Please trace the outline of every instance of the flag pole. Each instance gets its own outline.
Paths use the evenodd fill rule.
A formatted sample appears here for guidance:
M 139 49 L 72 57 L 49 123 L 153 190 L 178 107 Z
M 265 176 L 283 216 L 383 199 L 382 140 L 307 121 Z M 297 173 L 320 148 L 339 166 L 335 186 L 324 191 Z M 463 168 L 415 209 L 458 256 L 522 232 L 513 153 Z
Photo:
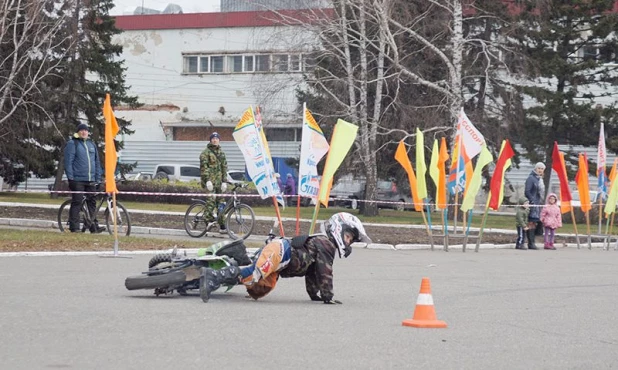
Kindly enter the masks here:
M 481 226 L 477 240 L 477 242 L 475 248 L 475 252 L 478 252 L 479 250 L 481 240 L 486 223 L 489 208 L 489 204 L 491 199 L 491 192 L 488 198 L 483 216 Z
M 457 185 L 453 188 L 455 189 L 454 214 L 454 229 L 453 234 L 455 235 L 457 231 L 457 220 L 458 212 L 457 208 L 458 202 L 458 193 L 459 195 L 458 189 L 458 185 Z
M 570 211 L 572 219 L 575 232 L 576 236 L 577 248 L 580 249 L 580 243 L 577 226 L 574 212 L 573 207 L 570 207 Z
M 118 211 L 116 201 L 116 194 L 114 191 L 112 194 L 113 214 L 114 236 L 114 256 L 118 256 L 118 238 L 117 225 L 117 221 Z
M 275 208 L 277 218 L 279 225 L 279 229 L 280 235 L 281 237 L 285 237 L 282 223 L 281 216 L 276 196 L 272 196 L 273 203 Z
M 466 250 L 467 239 L 466 226 L 466 219 L 467 211 L 463 211 L 462 222 L 462 233 L 464 233 L 464 239 L 462 248 L 462 252 L 465 252 Z
M 602 197 L 603 199 L 602 193 L 599 192 L 599 209 L 598 228 L 598 234 L 600 235 L 602 232 L 602 220 L 603 216 L 602 201 Z
M 427 212 L 427 220 L 429 229 L 428 229 L 430 240 L 431 246 L 431 250 L 434 251 L 433 230 L 431 218 L 431 209 L 429 204 L 426 204 Z M 423 217 L 425 217 L 425 215 L 423 212 Z
M 587 228 L 588 238 L 588 245 L 590 251 L 592 247 L 591 244 L 591 227 L 590 222 L 589 211 L 586 211 L 585 215 L 586 219 Z
M 314 233 L 315 225 L 319 211 L 320 205 L 320 203 L 319 198 L 314 208 L 310 229 L 309 233 L 310 235 Z
M 297 202 L 296 222 L 295 236 L 299 236 L 300 230 L 299 222 L 300 218 L 300 201 L 301 203 L 300 195 L 298 195 Z
M 445 209 L 443 211 L 443 216 L 444 236 L 444 245 L 443 250 L 448 252 L 449 251 L 448 246 L 449 241 L 448 238 L 448 204 Z
M 612 229 L 613 227 L 613 219 L 612 215 L 608 215 L 606 223 L 606 236 L 603 242 L 603 249 L 605 249 L 607 243 L 607 250 L 609 250 L 610 240 L 610 219 L 612 222 Z
M 434 243 L 432 233 L 432 231 L 428 223 L 423 207 L 421 207 L 421 211 L 422 217 L 426 227 L 426 231 L 427 231 L 430 242 L 432 252 L 434 249 Z

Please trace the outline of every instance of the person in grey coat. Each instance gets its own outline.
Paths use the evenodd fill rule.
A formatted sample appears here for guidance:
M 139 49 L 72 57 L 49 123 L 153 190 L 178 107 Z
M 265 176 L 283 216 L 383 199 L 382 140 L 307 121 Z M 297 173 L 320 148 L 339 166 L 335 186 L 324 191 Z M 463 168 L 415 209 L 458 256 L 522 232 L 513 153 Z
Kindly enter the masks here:
M 541 207 L 544 203 L 543 201 L 544 189 L 543 174 L 546 167 L 542 162 L 538 162 L 526 180 L 525 185 L 525 197 L 529 202 L 530 208 L 530 212 L 528 216 L 528 228 L 527 232 L 528 244 L 528 249 L 538 249 L 535 244 L 535 235 L 536 225 L 540 220 Z

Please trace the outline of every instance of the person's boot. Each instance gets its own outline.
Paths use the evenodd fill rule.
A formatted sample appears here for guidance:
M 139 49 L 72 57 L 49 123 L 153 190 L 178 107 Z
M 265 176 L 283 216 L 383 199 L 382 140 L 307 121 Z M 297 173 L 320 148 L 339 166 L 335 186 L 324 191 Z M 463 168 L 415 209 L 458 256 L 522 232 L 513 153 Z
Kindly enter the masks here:
M 533 250 L 537 250 L 538 249 L 535 244 L 535 229 L 529 229 L 531 230 L 527 230 L 528 248 L 529 249 Z
M 106 230 L 106 228 L 101 226 L 99 226 L 98 222 L 94 222 L 90 227 L 89 229 L 91 233 L 96 234 L 101 233 Z
M 553 242 L 548 242 L 546 246 L 545 245 L 544 249 L 551 250 L 556 250 L 556 249 L 553 244 Z
M 522 249 L 522 244 L 516 241 L 515 248 L 516 249 Z
M 234 266 L 230 266 L 218 270 L 214 270 L 210 268 L 203 268 L 199 283 L 200 295 L 203 302 L 208 302 L 211 293 L 219 288 L 222 284 L 229 285 L 235 285 L 239 282 L 238 278 L 240 271 L 238 267 Z

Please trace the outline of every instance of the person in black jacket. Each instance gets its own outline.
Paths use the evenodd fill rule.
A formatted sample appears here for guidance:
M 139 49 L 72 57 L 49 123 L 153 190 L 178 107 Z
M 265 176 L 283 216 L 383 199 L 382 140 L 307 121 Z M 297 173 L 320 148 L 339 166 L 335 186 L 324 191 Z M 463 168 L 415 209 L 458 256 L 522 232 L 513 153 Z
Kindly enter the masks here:
M 98 151 L 96 145 L 89 137 L 89 126 L 81 122 L 77 127 L 76 132 L 66 145 L 64 151 L 64 163 L 65 171 L 69 184 L 70 191 L 73 191 L 69 219 L 69 228 L 70 232 L 76 232 L 83 231 L 87 228 L 93 233 L 100 233 L 106 229 L 98 225 L 95 212 L 96 202 L 93 196 L 88 196 L 86 201 L 90 212 L 94 219 L 92 225 L 84 225 L 84 229 L 80 231 L 80 224 L 79 215 L 82 199 L 86 193 L 97 192 L 97 184 L 101 183 L 102 175 L 102 171 Z
M 541 208 L 544 204 L 543 200 L 544 190 L 543 176 L 546 166 L 542 162 L 538 162 L 533 170 L 528 177 L 525 183 L 525 196 L 529 202 L 530 210 L 528 217 L 528 228 L 527 232 L 528 242 L 528 248 L 533 250 L 538 249 L 535 244 L 535 232 L 537 223 L 540 222 L 540 216 Z

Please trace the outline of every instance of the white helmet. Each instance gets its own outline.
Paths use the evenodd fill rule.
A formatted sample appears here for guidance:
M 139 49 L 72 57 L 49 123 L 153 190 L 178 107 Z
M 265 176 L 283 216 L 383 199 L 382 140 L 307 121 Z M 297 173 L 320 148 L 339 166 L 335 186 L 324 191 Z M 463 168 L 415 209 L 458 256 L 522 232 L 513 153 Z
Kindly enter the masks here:
M 353 236 L 352 242 L 358 242 L 371 243 L 371 239 L 368 237 L 360 220 L 355 216 L 345 212 L 341 212 L 333 215 L 330 219 L 321 224 L 321 232 L 325 234 L 336 243 L 340 256 L 348 257 L 351 252 L 351 246 L 345 244 L 343 234 L 346 232 L 351 232 Z

